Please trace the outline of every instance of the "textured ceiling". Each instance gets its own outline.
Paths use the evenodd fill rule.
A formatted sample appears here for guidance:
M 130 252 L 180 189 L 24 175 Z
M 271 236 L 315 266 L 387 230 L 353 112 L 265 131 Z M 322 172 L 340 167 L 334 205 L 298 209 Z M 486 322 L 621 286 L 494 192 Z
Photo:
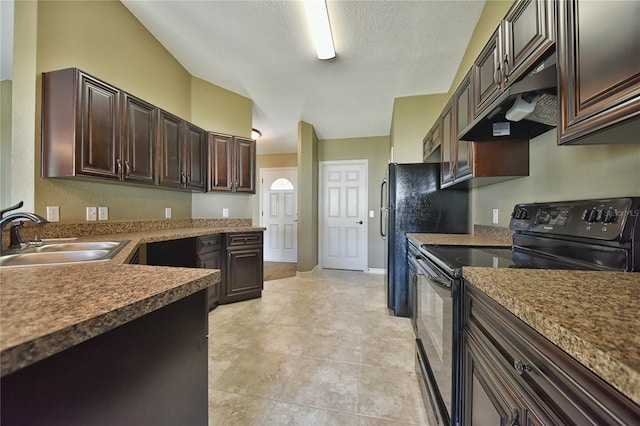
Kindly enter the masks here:
M 484 0 L 461 1 L 327 1 L 337 58 L 330 61 L 317 61 L 305 20 L 303 3 L 296 1 L 227 1 L 121 0 L 139 20 L 192 75 L 247 97 L 253 100 L 253 125 L 264 133 L 258 144 L 258 154 L 297 152 L 297 122 L 303 120 L 313 125 L 319 138 L 327 139 L 389 135 L 394 98 L 398 97 L 447 92 L 484 5 Z

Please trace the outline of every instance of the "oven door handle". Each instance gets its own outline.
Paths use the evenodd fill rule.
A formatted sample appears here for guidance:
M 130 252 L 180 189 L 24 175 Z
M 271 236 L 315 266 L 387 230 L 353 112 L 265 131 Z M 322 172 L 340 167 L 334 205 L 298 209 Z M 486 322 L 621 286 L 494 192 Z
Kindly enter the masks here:
M 417 258 L 415 260 L 417 268 L 417 273 L 425 275 L 430 279 L 446 288 L 451 288 L 451 279 L 438 273 L 427 264 L 423 259 Z

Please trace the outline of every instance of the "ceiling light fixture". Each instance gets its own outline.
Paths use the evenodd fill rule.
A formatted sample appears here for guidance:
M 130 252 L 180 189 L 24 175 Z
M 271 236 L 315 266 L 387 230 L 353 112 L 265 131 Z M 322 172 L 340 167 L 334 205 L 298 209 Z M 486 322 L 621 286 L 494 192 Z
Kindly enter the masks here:
M 316 48 L 318 59 L 323 60 L 333 59 L 336 55 L 334 47 L 330 24 L 328 14 L 326 0 L 305 0 L 304 4 L 308 23 L 314 43 Z
M 262 135 L 262 133 L 258 130 L 254 128 L 252 128 L 251 137 L 255 140 L 259 139 Z

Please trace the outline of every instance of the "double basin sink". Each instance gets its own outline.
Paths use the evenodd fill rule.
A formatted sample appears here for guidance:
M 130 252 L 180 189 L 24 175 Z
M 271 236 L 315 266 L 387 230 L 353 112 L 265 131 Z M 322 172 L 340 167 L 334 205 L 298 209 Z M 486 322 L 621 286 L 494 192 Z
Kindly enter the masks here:
M 17 251 L 13 251 L 0 257 L 0 267 L 7 266 L 34 266 L 46 264 L 61 264 L 92 261 L 110 260 L 130 241 L 127 240 L 123 241 L 95 241 L 49 243 L 36 247 L 28 248 Z

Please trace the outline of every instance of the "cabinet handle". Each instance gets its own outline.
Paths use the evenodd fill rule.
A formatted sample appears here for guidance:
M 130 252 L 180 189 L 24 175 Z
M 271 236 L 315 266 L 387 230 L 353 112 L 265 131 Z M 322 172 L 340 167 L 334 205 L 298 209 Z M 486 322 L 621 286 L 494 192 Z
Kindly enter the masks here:
M 131 176 L 130 175 L 130 165 L 128 160 L 125 160 L 125 177 Z
M 509 65 L 508 54 L 505 54 L 504 60 L 502 66 L 502 70 L 505 82 L 508 81 L 509 73 Z
M 116 159 L 116 174 L 119 178 L 122 174 L 122 164 L 120 158 Z
M 185 185 L 186 187 L 185 180 L 185 174 L 182 172 L 181 171 L 180 178 L 180 185 L 184 187 Z
M 522 375 L 525 371 L 529 373 L 532 369 L 530 365 L 526 363 L 524 363 L 519 359 L 515 360 L 514 361 L 514 367 L 519 375 Z
M 498 85 L 500 85 L 500 77 L 501 69 L 501 65 L 498 61 L 494 74 L 493 78 L 495 83 Z
M 517 409 L 513 409 L 512 412 L 511 418 L 509 422 L 509 425 L 512 426 L 518 426 L 519 424 L 519 413 Z

